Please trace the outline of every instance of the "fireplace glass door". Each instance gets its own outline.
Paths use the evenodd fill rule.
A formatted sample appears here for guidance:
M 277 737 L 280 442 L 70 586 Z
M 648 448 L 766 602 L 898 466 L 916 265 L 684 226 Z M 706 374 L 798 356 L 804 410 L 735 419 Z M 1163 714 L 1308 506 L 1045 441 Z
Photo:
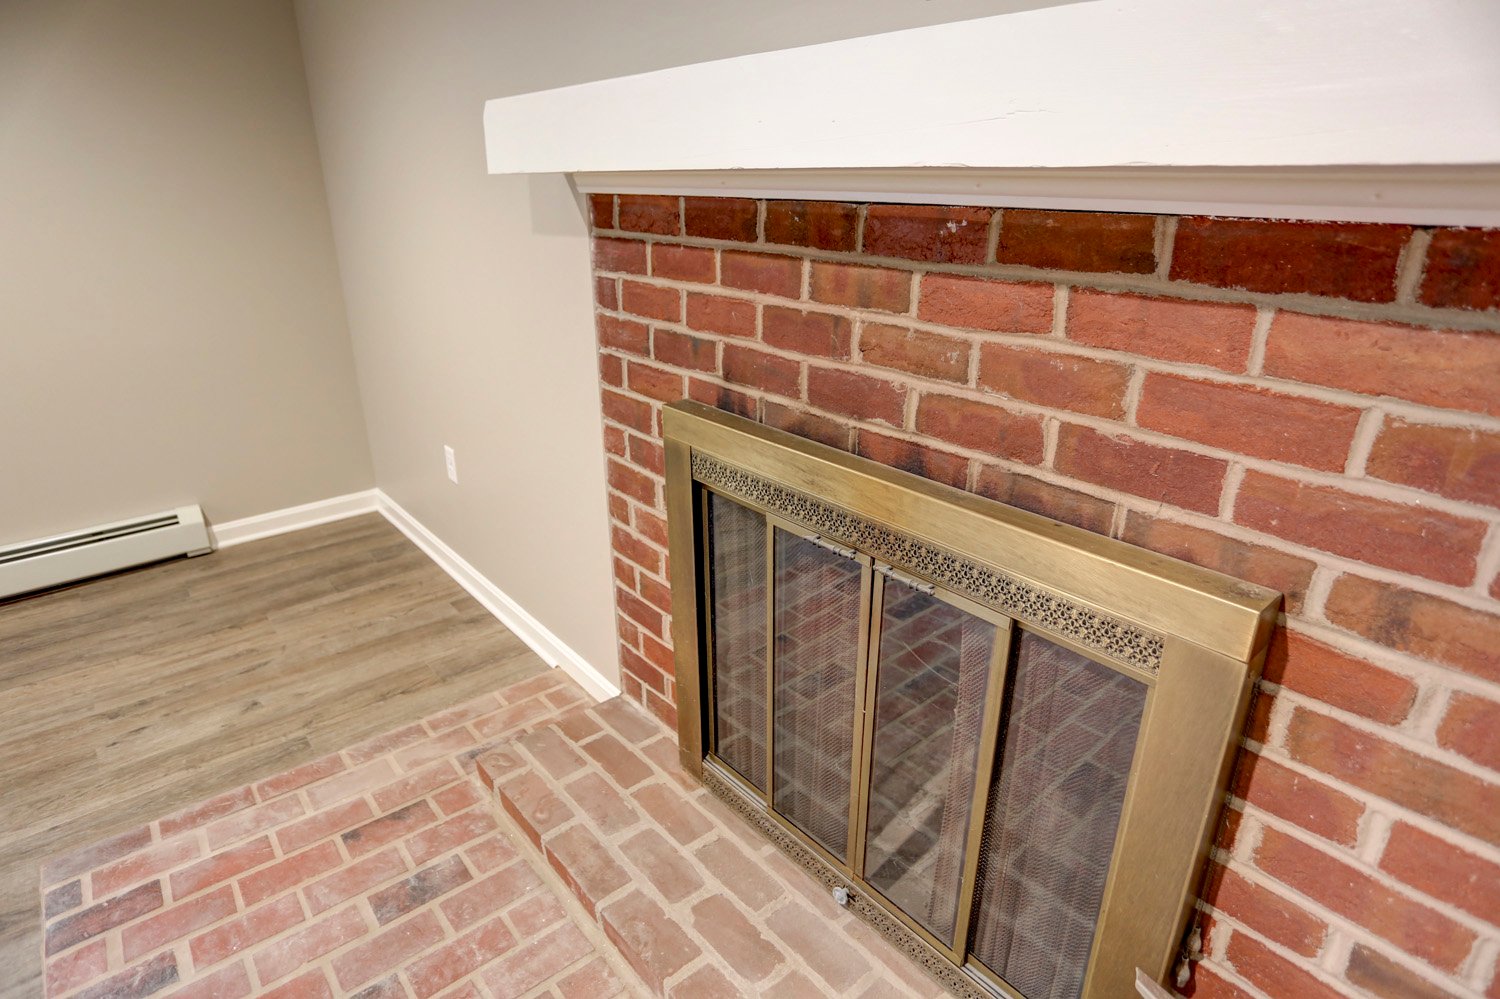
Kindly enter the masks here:
M 862 665 L 862 605 L 867 599 L 867 563 L 776 525 L 774 532 L 773 750 L 772 799 L 775 810 L 841 862 L 847 859 L 857 679 Z
M 709 758 L 732 773 L 774 820 L 836 867 L 938 951 L 1003 994 L 1029 999 L 1072 999 L 1081 995 L 1149 688 L 1148 682 L 976 602 L 706 488 L 703 512 L 709 673 Z
M 873 697 L 874 705 L 862 876 L 908 916 L 940 940 L 951 942 L 962 897 L 975 787 L 978 781 L 987 696 L 999 669 L 1006 623 L 974 606 L 966 606 L 913 583 L 882 579 Z
M 769 580 L 766 572 L 767 524 L 764 515 L 711 493 L 707 499 L 708 547 L 711 569 L 713 660 L 714 751 L 718 757 L 760 793 L 767 789 L 767 661 L 769 636 L 767 626 Z
M 1029 631 L 1021 631 L 1014 647 L 997 773 L 989 793 L 980 858 L 976 910 L 971 931 L 971 954 L 980 966 L 1030 999 L 1071 999 L 1082 987 L 1148 689 L 1144 684 Z

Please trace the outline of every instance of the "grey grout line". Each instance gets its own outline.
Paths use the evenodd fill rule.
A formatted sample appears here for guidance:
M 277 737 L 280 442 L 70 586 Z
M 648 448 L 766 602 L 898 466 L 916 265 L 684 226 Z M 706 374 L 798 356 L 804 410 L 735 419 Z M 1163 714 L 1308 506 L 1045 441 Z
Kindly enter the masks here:
M 1154 276 L 1164 281 L 1169 280 L 1174 248 L 1176 231 L 1178 224 L 1178 215 L 1159 216 L 1155 230 L 1154 251 L 1156 258 L 1156 266 Z
M 1418 290 L 1425 273 L 1432 233 L 1430 229 L 1419 228 L 1414 230 L 1406 245 L 1402 249 L 1397 266 L 1396 291 L 1396 302 L 1403 304 L 1415 304 Z

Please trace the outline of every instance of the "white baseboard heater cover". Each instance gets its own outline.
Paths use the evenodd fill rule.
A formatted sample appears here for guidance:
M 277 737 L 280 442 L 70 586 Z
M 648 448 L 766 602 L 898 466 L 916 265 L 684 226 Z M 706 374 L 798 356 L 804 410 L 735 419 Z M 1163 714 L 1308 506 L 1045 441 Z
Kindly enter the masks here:
M 200 506 L 192 505 L 148 516 L 103 525 L 51 537 L 0 546 L 0 599 L 174 557 L 206 554 L 213 549 Z

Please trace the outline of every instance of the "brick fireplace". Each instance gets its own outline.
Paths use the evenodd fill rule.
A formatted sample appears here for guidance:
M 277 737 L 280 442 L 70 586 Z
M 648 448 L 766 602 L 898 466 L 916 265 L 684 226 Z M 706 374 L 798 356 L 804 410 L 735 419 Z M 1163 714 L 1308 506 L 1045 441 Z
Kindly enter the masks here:
M 1204 951 L 1186 995 L 1500 995 L 1500 755 L 1500 236 L 1500 231 L 980 208 L 593 194 L 594 270 L 623 690 L 670 724 L 675 719 L 661 435 L 662 404 L 688 397 L 910 472 L 1285 592 L 1286 606 L 1244 738 L 1225 822 L 1203 897 Z

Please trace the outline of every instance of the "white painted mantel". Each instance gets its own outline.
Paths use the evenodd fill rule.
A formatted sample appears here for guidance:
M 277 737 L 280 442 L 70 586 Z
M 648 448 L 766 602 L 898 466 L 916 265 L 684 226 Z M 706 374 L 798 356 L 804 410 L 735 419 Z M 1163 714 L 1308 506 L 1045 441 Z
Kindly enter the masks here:
M 1096 0 L 722 60 L 487 101 L 484 122 L 491 173 L 571 173 L 582 190 L 762 195 L 1262 215 L 1500 226 L 1500 2 L 1489 0 Z

